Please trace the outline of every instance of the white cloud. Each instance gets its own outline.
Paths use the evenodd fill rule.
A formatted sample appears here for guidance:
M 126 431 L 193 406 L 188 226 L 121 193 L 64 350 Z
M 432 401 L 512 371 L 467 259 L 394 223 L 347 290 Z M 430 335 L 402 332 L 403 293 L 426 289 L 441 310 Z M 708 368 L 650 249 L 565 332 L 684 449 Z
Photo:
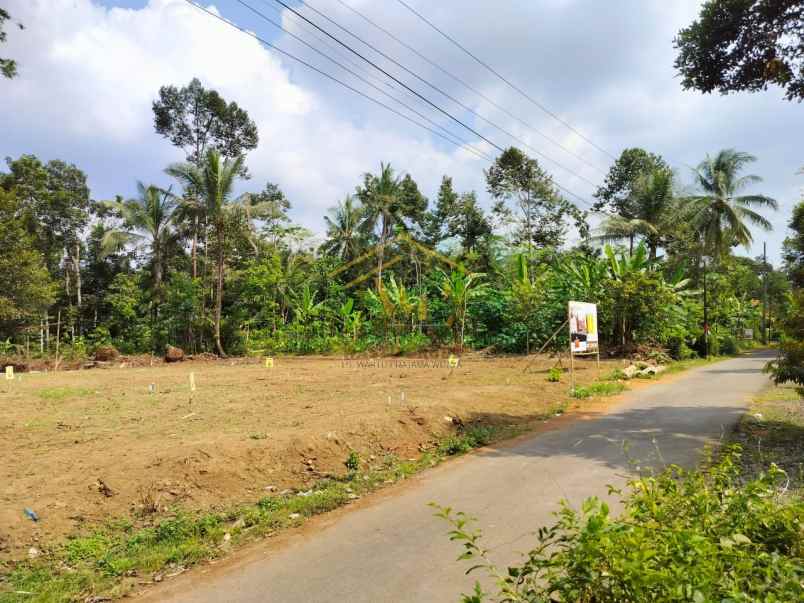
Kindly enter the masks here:
M 452 175 L 459 189 L 484 191 L 482 160 L 454 148 L 261 46 L 257 41 L 196 10 L 183 0 L 151 0 L 139 8 L 109 8 L 94 0 L 7 0 L 7 9 L 27 26 L 24 31 L 11 30 L 2 54 L 19 59 L 21 77 L 1 83 L 0 114 L 7 118 L 0 128 L 0 156 L 28 153 L 73 161 L 87 172 L 97 198 L 132 192 L 136 179 L 167 182 L 160 170 L 182 154 L 153 132 L 151 104 L 162 84 L 184 85 L 194 76 L 247 109 L 259 126 L 260 147 L 249 156 L 252 188 L 261 188 L 266 179 L 278 182 L 294 202 L 296 218 L 309 227 L 320 230 L 322 213 L 355 187 L 364 171 L 378 169 L 380 161 L 390 161 L 398 170 L 412 173 L 426 193 L 434 196 L 442 174 Z M 803 162 L 800 142 L 804 129 L 799 106 L 782 101 L 779 92 L 723 97 L 683 92 L 673 72 L 672 36 L 697 13 L 698 2 L 595 4 L 565 0 L 542 4 L 448 2 L 415 5 L 520 85 L 614 154 L 627 146 L 641 146 L 663 153 L 678 166 L 699 161 L 706 153 L 730 146 L 755 153 L 761 160 L 753 170 L 766 177 L 765 191 L 780 198 L 786 211 L 773 218 L 779 229 L 770 237 L 775 256 L 801 179 L 793 174 Z M 608 159 L 491 76 L 395 4 L 348 1 L 539 129 L 605 169 Z M 546 161 L 560 183 L 588 197 L 593 187 L 577 176 L 597 182 L 601 176 L 512 120 L 489 107 L 330 0 L 315 0 L 310 3 L 346 24 L 503 127 L 570 167 L 570 174 Z M 229 0 L 217 0 L 214 9 L 332 73 L 337 69 Z M 461 110 L 461 117 L 504 147 L 512 141 Z M 453 131 L 459 131 L 445 117 L 419 104 L 417 108 Z M 451 110 L 450 102 L 417 83 L 416 87 Z M 262 4 L 253 3 L 272 18 L 277 16 Z M 475 135 L 461 134 L 478 147 Z M 325 52 L 343 62 L 343 53 Z M 283 23 L 294 23 L 285 11 Z M 308 33 L 296 24 L 294 31 Z

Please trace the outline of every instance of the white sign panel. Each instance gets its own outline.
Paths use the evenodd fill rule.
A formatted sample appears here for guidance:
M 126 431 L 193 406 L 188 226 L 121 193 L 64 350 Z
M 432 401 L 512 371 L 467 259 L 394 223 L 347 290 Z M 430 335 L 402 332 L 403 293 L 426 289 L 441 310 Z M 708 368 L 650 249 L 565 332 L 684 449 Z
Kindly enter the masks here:
M 581 353 L 594 353 L 598 352 L 598 326 L 596 304 L 583 302 L 569 301 L 569 325 L 571 349 L 572 353 L 576 354 Z

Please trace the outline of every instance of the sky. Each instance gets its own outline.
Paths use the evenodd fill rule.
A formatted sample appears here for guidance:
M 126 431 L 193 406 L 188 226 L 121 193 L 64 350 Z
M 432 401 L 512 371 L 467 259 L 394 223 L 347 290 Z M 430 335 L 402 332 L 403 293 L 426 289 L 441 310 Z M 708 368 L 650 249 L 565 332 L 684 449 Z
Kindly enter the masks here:
M 691 182 L 691 167 L 725 147 L 749 152 L 759 159 L 749 169 L 765 180 L 749 190 L 776 198 L 781 208 L 768 216 L 774 225 L 773 233 L 755 232 L 754 247 L 741 253 L 759 255 L 766 240 L 770 260 L 777 261 L 791 211 L 800 198 L 804 175 L 796 173 L 804 164 L 804 105 L 784 100 L 782 90 L 720 96 L 683 90 L 673 67 L 675 33 L 696 18 L 700 0 L 620 0 L 611 3 L 582 0 L 507 1 L 411 0 L 407 2 L 554 115 L 548 114 L 440 36 L 395 0 L 311 0 L 287 2 L 474 130 L 470 131 L 405 91 L 271 0 L 243 1 L 323 51 L 318 55 L 235 0 L 197 0 L 201 5 L 388 104 L 396 103 L 326 59 L 335 59 L 465 142 L 458 145 L 449 143 L 264 46 L 260 42 L 180 0 L 3 0 L 4 7 L 26 28 L 7 27 L 9 37 L 0 54 L 18 60 L 19 78 L 0 81 L 0 158 L 32 152 L 44 160 L 64 159 L 86 171 L 95 200 L 134 195 L 137 181 L 168 186 L 164 167 L 185 157 L 154 131 L 151 104 L 163 84 L 185 85 L 194 77 L 246 109 L 257 123 L 261 143 L 247 158 L 252 179 L 239 185 L 239 191 L 260 191 L 268 180 L 277 183 L 292 201 L 292 218 L 320 236 L 326 211 L 354 189 L 366 171 L 378 172 L 381 160 L 416 179 L 423 193 L 434 200 L 442 175 L 450 175 L 458 191 L 476 190 L 484 206 L 489 204 L 483 172 L 490 162 L 473 154 L 467 145 L 493 157 L 498 147 L 517 146 L 540 161 L 579 206 L 585 208 L 614 158 L 625 148 L 640 147 L 662 155 L 677 171 L 681 182 Z M 346 6 L 359 10 L 432 61 L 503 108 L 503 112 L 361 19 Z M 415 78 L 311 11 L 313 7 L 417 74 Z M 433 85 L 473 111 L 460 107 L 422 81 Z

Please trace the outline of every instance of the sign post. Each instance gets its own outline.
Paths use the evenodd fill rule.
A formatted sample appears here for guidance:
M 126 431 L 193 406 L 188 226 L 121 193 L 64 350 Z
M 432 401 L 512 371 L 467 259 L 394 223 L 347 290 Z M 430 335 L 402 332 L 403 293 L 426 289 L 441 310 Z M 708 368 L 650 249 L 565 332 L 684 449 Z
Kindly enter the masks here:
M 597 360 L 597 368 L 600 369 L 599 338 L 596 304 L 584 302 L 568 301 L 568 317 L 570 348 L 571 393 L 575 391 L 574 363 L 574 356 L 584 356 L 595 355 Z

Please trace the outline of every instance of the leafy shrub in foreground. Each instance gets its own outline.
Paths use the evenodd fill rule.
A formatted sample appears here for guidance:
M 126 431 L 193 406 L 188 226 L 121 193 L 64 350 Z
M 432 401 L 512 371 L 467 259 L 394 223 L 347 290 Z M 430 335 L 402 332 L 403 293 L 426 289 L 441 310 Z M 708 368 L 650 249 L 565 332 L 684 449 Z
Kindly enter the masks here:
M 525 562 L 501 574 L 490 562 L 487 551 L 480 546 L 480 533 L 469 528 L 469 517 L 443 508 L 438 513 L 452 524 L 451 538 L 464 544 L 462 559 L 469 559 L 496 578 L 498 594 L 490 598 L 477 586 L 473 595 L 464 595 L 463 602 L 494 601 L 611 603 L 625 601 L 766 602 L 801 601 L 804 596 L 804 501 L 781 498 L 780 489 L 786 474 L 774 465 L 757 479 L 741 485 L 736 450 L 727 453 L 719 463 L 705 471 L 688 471 L 673 465 L 658 476 L 632 480 L 624 500 L 625 511 L 618 517 L 611 517 L 608 506 L 597 498 L 587 499 L 579 512 L 564 502 L 555 525 L 538 530 L 538 545 L 528 553 Z

